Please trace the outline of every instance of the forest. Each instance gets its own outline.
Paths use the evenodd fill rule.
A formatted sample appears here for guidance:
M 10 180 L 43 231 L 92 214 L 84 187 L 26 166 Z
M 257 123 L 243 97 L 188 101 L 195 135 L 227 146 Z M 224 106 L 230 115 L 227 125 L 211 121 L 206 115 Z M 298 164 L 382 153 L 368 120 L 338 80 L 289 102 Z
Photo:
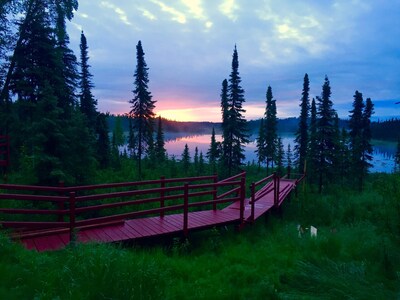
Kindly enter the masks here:
M 265 113 L 258 120 L 246 121 L 245 116 L 245 94 L 239 70 L 238 47 L 234 46 L 231 63 L 231 72 L 221 81 L 220 98 L 221 123 L 179 123 L 157 117 L 155 113 L 157 102 L 149 89 L 150 71 L 145 58 L 144 46 L 139 39 L 136 46 L 136 67 L 132 72 L 134 78 L 129 112 L 122 116 L 112 116 L 98 110 L 98 101 L 93 94 L 94 87 L 89 54 L 90 42 L 82 30 L 80 38 L 80 52 L 77 56 L 70 48 L 66 25 L 78 8 L 78 0 L 27 0 L 23 1 L 3 1 L 0 8 L 0 136 L 9 138 L 9 150 L 1 150 L 1 183 L 55 186 L 63 184 L 67 186 L 152 179 L 218 174 L 222 179 L 245 169 L 250 183 L 275 172 L 283 176 L 288 170 L 307 174 L 307 180 L 281 211 L 276 211 L 238 233 L 231 228 L 216 228 L 194 234 L 187 239 L 174 238 L 143 243 L 72 245 L 61 251 L 41 253 L 25 250 L 19 243 L 11 241 L 4 229 L 0 234 L 0 297 L 7 299 L 76 299 L 99 298 L 122 299 L 152 298 L 179 299 L 259 299 L 396 299 L 400 292 L 400 220 L 400 152 L 399 119 L 373 123 L 374 102 L 355 89 L 347 120 L 340 120 L 331 97 L 331 87 L 328 75 L 323 78 L 320 96 L 310 99 L 310 77 L 305 73 L 298 103 L 299 116 L 286 120 L 277 120 L 278 101 L 274 98 L 272 87 L 268 84 L 265 95 Z M 196 151 L 193 156 L 184 147 L 181 157 L 170 157 L 166 151 L 164 133 L 195 130 L 212 135 L 208 151 L 204 153 Z M 372 147 L 371 139 L 377 137 L 399 141 L 395 158 L 397 172 L 390 174 L 371 174 Z M 243 145 L 249 142 L 249 132 L 256 132 L 257 163 L 245 164 Z M 286 130 L 294 131 L 296 136 L 294 148 L 283 149 L 280 133 Z M 319 228 L 318 238 L 310 237 L 310 225 Z M 215 132 L 222 134 L 222 142 L 216 142 Z M 297 231 L 299 227 L 307 229 L 303 232 Z M 126 151 L 119 150 L 126 144 Z

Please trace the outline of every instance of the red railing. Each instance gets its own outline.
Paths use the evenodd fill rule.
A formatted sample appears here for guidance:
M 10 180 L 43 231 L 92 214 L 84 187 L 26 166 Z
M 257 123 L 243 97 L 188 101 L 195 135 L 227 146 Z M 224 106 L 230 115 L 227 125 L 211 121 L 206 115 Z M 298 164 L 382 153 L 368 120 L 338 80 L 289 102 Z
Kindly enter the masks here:
M 74 240 L 74 230 L 83 228 L 101 226 L 122 222 L 127 219 L 152 215 L 158 215 L 163 218 L 166 213 L 177 211 L 183 214 L 183 233 L 187 236 L 189 212 L 196 209 L 200 210 L 206 206 L 212 206 L 215 210 L 218 204 L 225 204 L 229 202 L 240 201 L 241 207 L 238 221 L 243 222 L 245 190 L 245 173 L 217 182 L 217 175 L 211 176 L 171 179 L 165 179 L 144 181 L 71 187 L 49 187 L 0 184 L 0 190 L 8 191 L 8 193 L 0 193 L 0 213 L 11 215 L 11 220 L 0 219 L 0 223 L 3 227 L 21 230 L 14 233 L 15 237 L 38 235 L 57 230 L 70 233 L 70 241 Z M 37 207 L 41 203 L 54 203 L 50 207 L 42 208 L 27 208 L 19 202 L 28 201 Z M 32 215 L 41 215 L 58 217 L 57 221 L 33 218 Z M 20 220 L 15 216 L 26 215 L 31 216 L 30 220 Z M 204 196 L 212 200 L 204 200 L 194 197 L 202 197 Z M 101 191 L 96 194 L 86 194 L 90 191 Z M 6 200 L 13 203 L 8 203 L 9 207 L 3 207 Z M 113 189 L 113 191 L 103 192 L 104 189 Z M 114 191 L 122 188 L 126 189 L 122 191 Z M 68 221 L 64 221 L 64 217 L 68 217 Z M 224 192 L 220 191 L 224 187 Z M 59 208 L 54 209 L 54 205 Z
M 279 206 L 280 197 L 286 193 L 290 192 L 290 185 L 285 186 L 282 190 L 280 190 L 281 180 L 284 179 L 290 179 L 290 177 L 299 177 L 295 180 L 294 187 L 305 178 L 305 174 L 290 174 L 290 170 L 289 173 L 282 177 L 280 177 L 275 173 L 271 174 L 271 175 L 260 180 L 250 185 L 251 193 L 250 206 L 251 204 L 251 216 L 250 218 L 251 222 L 254 222 L 255 206 L 256 202 L 262 198 L 269 193 L 273 192 L 274 206 L 277 207 Z M 258 190 L 256 189 L 260 186 L 263 186 Z

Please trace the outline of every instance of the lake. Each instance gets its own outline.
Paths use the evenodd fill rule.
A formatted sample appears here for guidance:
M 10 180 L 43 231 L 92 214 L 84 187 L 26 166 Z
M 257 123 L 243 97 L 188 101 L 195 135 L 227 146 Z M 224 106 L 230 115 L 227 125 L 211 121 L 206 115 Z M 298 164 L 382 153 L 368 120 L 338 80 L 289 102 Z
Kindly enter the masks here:
M 165 140 L 166 142 L 165 147 L 170 157 L 174 156 L 179 160 L 186 144 L 188 145 L 191 157 L 193 158 L 195 150 L 195 147 L 198 147 L 199 153 L 202 152 L 205 158 L 207 152 L 210 146 L 211 138 L 211 134 L 197 135 L 192 135 L 189 133 L 165 133 Z M 397 144 L 394 142 L 375 140 L 372 141 L 374 151 L 371 172 L 382 172 L 391 173 L 394 169 L 394 157 Z M 251 142 L 245 146 L 245 150 L 246 162 L 257 161 L 255 150 L 256 150 L 256 142 L 255 140 L 256 136 L 251 136 Z M 285 151 L 290 143 L 292 151 L 294 146 L 294 135 L 289 133 L 281 134 L 281 136 Z M 216 135 L 216 140 L 221 142 L 222 138 L 221 135 Z

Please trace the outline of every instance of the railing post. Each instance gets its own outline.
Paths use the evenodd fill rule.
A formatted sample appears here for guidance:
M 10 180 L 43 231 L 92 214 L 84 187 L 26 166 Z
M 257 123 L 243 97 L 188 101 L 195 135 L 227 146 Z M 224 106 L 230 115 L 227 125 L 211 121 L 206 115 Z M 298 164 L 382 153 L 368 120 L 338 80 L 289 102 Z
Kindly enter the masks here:
M 165 190 L 164 192 L 165 184 L 165 176 L 163 176 L 160 178 L 161 182 L 161 189 L 162 189 L 160 193 L 160 208 L 164 208 L 165 204 Z M 163 209 L 160 213 L 160 217 L 163 218 L 164 216 L 164 211 Z
M 75 200 L 76 202 L 75 196 L 76 196 L 75 192 L 70 192 L 69 197 L 69 209 L 70 215 L 69 213 L 70 237 L 70 243 L 75 243 L 76 239 L 76 236 L 74 231 L 75 229 Z
M 245 189 L 246 191 L 245 184 L 245 176 L 242 176 L 241 180 L 240 197 L 240 221 L 242 225 L 244 222 L 244 213 L 245 207 L 244 203 L 245 197 Z
M 278 187 L 277 180 L 277 176 L 276 171 L 273 175 L 274 187 L 274 206 L 277 207 L 278 201 L 279 190 L 277 189 Z
M 276 207 L 280 206 L 279 205 L 280 189 L 280 178 L 278 174 L 276 177 L 277 184 L 276 191 Z
M 58 209 L 60 210 L 64 210 L 65 206 L 63 201 L 59 201 L 61 202 L 58 202 Z M 61 222 L 65 221 L 64 220 L 64 215 L 62 214 L 61 213 L 58 217 L 58 221 Z M 62 189 L 64 188 L 64 181 L 59 181 L 59 188 Z M 63 192 L 59 192 L 59 193 L 61 196 L 65 196 Z
M 254 181 L 251 185 L 251 221 L 254 222 L 255 205 L 255 185 Z
M 189 192 L 188 183 L 185 183 L 184 186 L 184 205 L 183 224 L 183 232 L 185 237 L 189 236 L 188 235 L 188 212 L 189 196 Z
M 217 182 L 218 178 L 217 180 L 217 176 L 218 175 L 214 174 L 213 183 L 214 183 L 213 192 L 213 201 L 214 199 L 213 208 L 214 212 L 217 208 L 217 205 L 215 201 L 217 200 L 217 185 L 216 187 Z

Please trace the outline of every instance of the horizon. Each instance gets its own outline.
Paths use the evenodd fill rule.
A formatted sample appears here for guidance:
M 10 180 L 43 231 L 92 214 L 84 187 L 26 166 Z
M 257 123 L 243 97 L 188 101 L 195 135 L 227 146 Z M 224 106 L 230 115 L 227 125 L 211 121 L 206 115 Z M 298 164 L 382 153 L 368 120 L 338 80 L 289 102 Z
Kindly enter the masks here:
M 98 110 L 121 115 L 130 111 L 128 100 L 132 98 L 133 76 L 136 66 L 136 43 L 141 40 L 149 73 L 149 90 L 156 101 L 155 113 L 169 119 L 219 122 L 220 118 L 220 94 L 222 81 L 229 77 L 234 44 L 238 45 L 239 69 L 246 100 L 244 104 L 245 116 L 248 120 L 261 118 L 265 110 L 265 95 L 267 86 L 271 85 L 274 97 L 277 101 L 278 118 L 298 117 L 304 73 L 308 73 L 310 80 L 310 98 L 320 95 L 324 77 L 328 76 L 331 84 L 334 107 L 341 118 L 345 118 L 351 108 L 354 93 L 358 89 L 363 95 L 364 99 L 371 98 L 375 105 L 375 117 L 387 119 L 399 115 L 400 105 L 395 105 L 400 99 L 400 83 L 397 71 L 400 67 L 400 59 L 398 55 L 399 43 L 393 36 L 400 36 L 400 26 L 398 16 L 400 12 L 400 2 L 391 2 L 384 6 L 378 1 L 357 1 L 337 0 L 327 3 L 306 3 L 299 1 L 260 1 L 226 0 L 222 1 L 152 0 L 141 4 L 118 1 L 103 1 L 96 3 L 82 0 L 74 18 L 68 24 L 71 46 L 75 54 L 79 53 L 80 33 L 82 29 L 88 41 L 90 63 L 94 86 L 93 93 L 98 100 Z

